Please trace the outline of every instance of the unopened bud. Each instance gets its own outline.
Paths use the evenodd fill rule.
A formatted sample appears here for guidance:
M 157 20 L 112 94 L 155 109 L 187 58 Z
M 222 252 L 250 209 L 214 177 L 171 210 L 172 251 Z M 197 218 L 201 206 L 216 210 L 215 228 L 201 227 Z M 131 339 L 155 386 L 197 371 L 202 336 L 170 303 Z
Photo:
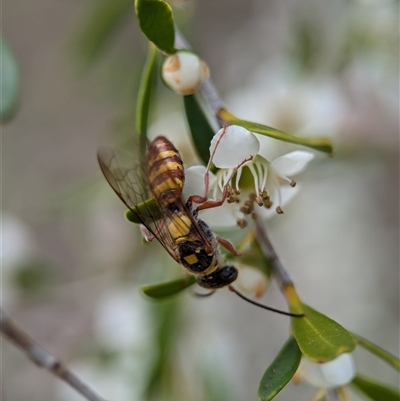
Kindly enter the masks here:
M 209 70 L 207 66 L 196 54 L 186 51 L 179 51 L 167 57 L 164 62 L 162 68 L 162 77 L 166 85 L 172 90 L 181 95 L 189 95 L 194 93 L 198 89 L 199 89 L 202 83 L 209 78 Z

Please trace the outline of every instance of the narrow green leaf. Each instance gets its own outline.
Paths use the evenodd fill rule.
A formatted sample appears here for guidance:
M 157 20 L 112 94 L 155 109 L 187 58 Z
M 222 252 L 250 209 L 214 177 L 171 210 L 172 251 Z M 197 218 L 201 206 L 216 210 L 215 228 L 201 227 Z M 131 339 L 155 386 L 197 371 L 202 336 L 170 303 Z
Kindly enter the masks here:
M 398 358 L 376 345 L 355 333 L 352 333 L 356 340 L 359 345 L 367 350 L 379 358 L 383 360 L 396 369 L 400 371 L 400 362 L 399 358 Z
M 319 137 L 297 137 L 274 128 L 253 122 L 240 119 L 233 115 L 225 109 L 221 109 L 218 113 L 218 117 L 230 124 L 241 126 L 253 132 L 273 138 L 278 140 L 301 145 L 317 150 L 330 154 L 334 153 L 331 141 L 329 138 Z
M 136 118 L 136 128 L 142 138 L 147 138 L 147 127 L 151 96 L 154 86 L 157 67 L 157 48 L 150 43 L 148 57 L 143 70 L 138 94 Z M 139 143 L 143 146 L 147 143 L 142 139 Z
M 207 164 L 209 159 L 210 154 L 209 151 L 210 143 L 215 133 L 212 129 L 204 113 L 195 96 L 194 95 L 183 96 L 186 115 L 195 148 L 197 153 L 205 164 Z
M 376 382 L 372 379 L 366 377 L 364 376 L 358 375 L 352 380 L 352 385 L 372 400 L 377 401 L 400 401 L 400 394 L 399 390 L 387 385 Z
M 20 71 L 18 63 L 16 59 L 2 36 L 1 35 L 0 40 L 1 61 L 0 66 L 1 88 L 0 117 L 2 122 L 12 117 L 17 109 L 20 95 Z
M 299 366 L 302 354 L 295 339 L 291 336 L 272 363 L 267 369 L 264 374 L 259 385 L 258 392 L 258 397 L 260 401 L 268 401 L 273 399 L 285 386 L 291 379 Z
M 140 213 L 141 211 L 141 216 L 157 216 L 161 214 L 158 210 L 157 205 L 153 198 L 152 198 L 136 206 L 136 207 Z M 125 213 L 125 215 L 126 219 L 132 223 L 137 224 L 142 224 L 142 222 L 135 213 L 128 209 Z
M 176 370 L 176 357 L 175 353 L 176 345 L 179 341 L 179 336 L 181 332 L 182 302 L 179 298 L 165 300 L 164 302 L 154 303 L 150 309 L 153 322 L 153 329 L 149 334 L 152 339 L 152 351 L 149 355 L 149 366 L 143 381 L 143 395 L 141 398 L 145 400 L 150 400 L 170 398 L 171 386 Z
M 168 54 L 175 53 L 174 45 L 175 37 L 174 24 L 172 10 L 169 4 L 162 0 L 136 0 L 135 4 L 137 17 L 138 19 L 140 28 L 147 38 L 157 46 L 162 51 Z
M 177 294 L 192 285 L 196 282 L 196 277 L 189 275 L 175 280 L 161 283 L 142 286 L 141 289 L 145 295 L 155 299 L 162 299 Z
M 85 21 L 82 28 L 74 39 L 74 44 L 86 67 L 95 62 L 98 58 L 112 37 L 122 25 L 125 19 L 131 15 L 133 9 L 131 0 L 104 0 L 96 2 L 96 6 L 91 8 L 88 17 Z
M 355 348 L 356 344 L 355 340 L 351 334 L 339 324 L 308 306 L 302 303 L 302 309 L 305 314 L 304 318 L 292 318 L 292 326 L 293 334 L 303 354 L 309 359 L 314 362 L 319 363 L 327 362 L 334 359 L 341 354 L 346 352 L 350 352 Z

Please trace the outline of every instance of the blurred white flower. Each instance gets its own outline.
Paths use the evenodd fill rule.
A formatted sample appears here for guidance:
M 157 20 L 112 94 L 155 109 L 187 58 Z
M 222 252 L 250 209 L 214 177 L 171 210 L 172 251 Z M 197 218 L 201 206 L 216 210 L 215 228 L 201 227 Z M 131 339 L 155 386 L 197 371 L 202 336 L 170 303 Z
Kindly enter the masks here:
M 164 62 L 162 68 L 162 77 L 166 85 L 175 92 L 182 95 L 188 95 L 192 94 L 199 89 L 202 83 L 209 78 L 209 70 L 207 66 L 196 54 L 183 50 L 175 53 L 167 57 Z
M 269 283 L 268 277 L 258 269 L 247 266 L 235 264 L 239 270 L 239 274 L 237 279 L 235 282 L 235 286 L 239 291 L 245 295 L 249 296 L 253 296 L 257 298 L 261 297 L 266 291 Z
M 319 388 L 332 388 L 347 385 L 352 381 L 356 373 L 352 355 L 348 353 L 344 353 L 333 360 L 328 362 L 319 364 L 311 361 L 303 357 L 302 359 L 296 375 L 313 386 Z
M 146 328 L 150 326 L 147 318 L 147 314 L 143 300 L 139 295 L 136 287 L 128 291 L 122 290 L 115 290 L 105 293 L 99 301 L 94 319 L 94 328 L 95 336 L 99 344 L 109 349 L 119 350 L 123 351 L 133 347 L 140 349 L 146 346 L 147 342 Z
M 211 142 L 210 151 L 212 161 L 219 169 L 216 175 L 210 173 L 208 193 L 212 199 L 221 199 L 226 191 L 227 201 L 220 207 L 205 209 L 201 216 L 212 224 L 214 228 L 226 229 L 234 227 L 238 224 L 243 226 L 247 224 L 248 217 L 254 217 L 254 212 L 263 219 L 271 216 L 270 210 L 273 205 L 276 213 L 282 213 L 282 205 L 288 201 L 296 193 L 295 182 L 289 178 L 303 171 L 315 155 L 306 151 L 295 151 L 279 157 L 270 162 L 261 154 L 259 141 L 257 136 L 243 127 L 233 125 L 218 131 Z M 186 179 L 184 193 L 186 197 L 192 194 L 205 194 L 206 190 L 204 181 L 205 167 L 201 166 L 194 166 L 186 169 Z M 241 182 L 242 173 L 247 170 L 251 174 Z M 250 176 L 252 183 L 248 182 Z M 256 210 L 256 205 L 260 207 Z

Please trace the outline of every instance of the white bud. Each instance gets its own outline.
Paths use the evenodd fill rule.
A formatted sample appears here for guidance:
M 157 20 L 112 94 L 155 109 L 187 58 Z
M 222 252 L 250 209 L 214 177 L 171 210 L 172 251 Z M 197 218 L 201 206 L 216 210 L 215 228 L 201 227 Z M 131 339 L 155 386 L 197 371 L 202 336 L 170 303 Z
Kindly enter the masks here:
M 167 57 L 164 62 L 162 68 L 162 77 L 166 85 L 175 92 L 181 95 L 188 95 L 192 94 L 199 89 L 202 83 L 209 78 L 209 70 L 207 66 L 196 54 L 186 51 L 179 51 Z
M 265 274 L 258 270 L 254 268 L 246 266 L 241 266 L 239 270 L 239 274 L 237 279 L 235 283 L 240 292 L 241 292 L 248 296 L 254 296 L 257 298 L 261 297 L 267 289 L 269 282 Z
M 312 385 L 319 388 L 322 387 L 327 388 L 331 388 L 345 385 L 351 382 L 356 373 L 352 355 L 348 353 L 344 353 L 333 360 L 328 362 L 319 364 L 311 361 L 303 357 L 298 371 L 300 377 Z
M 234 125 L 233 125 L 220 129 L 214 136 L 211 142 L 210 149 L 210 154 L 213 155 L 213 163 L 219 168 L 234 168 L 245 160 L 256 156 L 259 150 L 260 145 L 258 140 L 253 133 L 242 127 Z

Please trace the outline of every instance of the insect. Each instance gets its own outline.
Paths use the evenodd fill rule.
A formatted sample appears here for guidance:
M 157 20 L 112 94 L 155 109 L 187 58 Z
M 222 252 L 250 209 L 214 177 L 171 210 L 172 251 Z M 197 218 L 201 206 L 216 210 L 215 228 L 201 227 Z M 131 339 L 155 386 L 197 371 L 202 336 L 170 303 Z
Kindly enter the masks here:
M 175 261 L 183 265 L 191 274 L 195 275 L 198 285 L 211 291 L 208 295 L 213 293 L 217 289 L 227 286 L 241 298 L 251 303 L 266 309 L 291 316 L 295 315 L 260 304 L 246 297 L 240 293 L 231 285 L 236 279 L 239 273 L 235 266 L 227 265 L 219 250 L 219 244 L 225 247 L 232 253 L 238 257 L 238 254 L 230 242 L 215 235 L 209 225 L 197 216 L 200 210 L 220 206 L 229 195 L 228 187 L 224 187 L 221 200 L 209 200 L 205 196 L 191 195 L 186 202 L 183 197 L 183 190 L 185 178 L 183 162 L 178 151 L 167 138 L 160 136 L 147 143 L 146 153 L 141 163 L 132 164 L 132 156 L 108 147 L 100 148 L 98 152 L 98 161 L 105 178 L 118 196 L 129 209 L 139 220 L 145 229 L 145 233 L 148 240 L 157 239 Z M 156 209 L 145 205 L 151 197 L 156 203 Z M 206 189 L 208 185 L 208 177 L 206 172 L 205 181 Z M 200 204 L 194 208 L 193 203 Z M 238 167 L 248 160 L 244 160 Z
M 192 198 L 185 202 L 182 194 L 185 177 L 183 163 L 179 152 L 167 138 L 160 136 L 147 144 L 147 152 L 142 164 L 130 166 L 123 161 L 124 156 L 119 152 L 111 148 L 101 148 L 98 153 L 98 160 L 104 176 L 116 193 L 129 209 L 138 217 L 142 224 L 150 234 L 149 239 L 157 239 L 172 257 L 190 272 L 196 276 L 198 284 L 205 288 L 214 290 L 230 284 L 237 279 L 238 271 L 234 266 L 226 265 L 221 255 L 218 244 L 219 242 L 237 256 L 237 253 L 230 242 L 216 236 L 207 223 L 198 217 L 198 212 L 202 207 L 193 208 Z M 156 201 L 158 211 L 137 207 L 151 197 Z M 207 207 L 214 207 L 213 203 L 202 202 Z M 195 196 L 196 201 L 204 198 Z

